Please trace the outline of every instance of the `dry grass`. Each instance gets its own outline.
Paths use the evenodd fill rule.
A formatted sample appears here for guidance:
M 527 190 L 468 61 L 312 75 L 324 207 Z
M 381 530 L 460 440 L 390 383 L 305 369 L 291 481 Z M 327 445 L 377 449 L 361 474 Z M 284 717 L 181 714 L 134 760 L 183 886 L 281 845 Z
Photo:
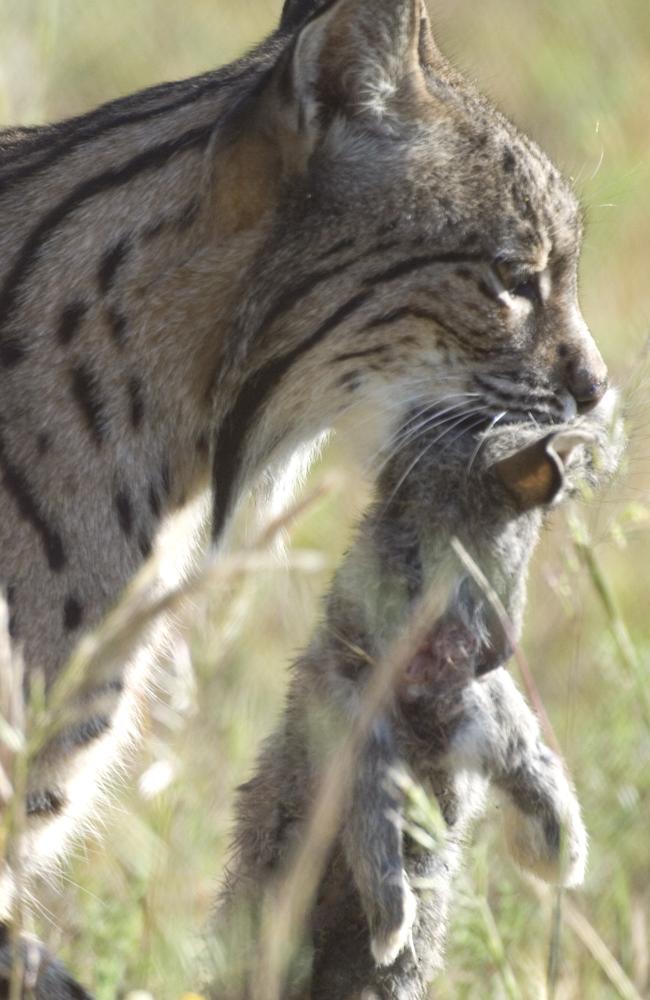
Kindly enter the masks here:
M 570 1000 L 650 996 L 650 732 L 648 726 L 650 413 L 648 368 L 643 353 L 650 328 L 650 160 L 648 152 L 650 9 L 646 0 L 575 0 L 569 5 L 553 0 L 438 0 L 430 5 L 446 48 L 574 176 L 587 208 L 588 230 L 582 272 L 583 307 L 616 378 L 627 385 L 633 441 L 626 475 L 604 498 L 574 511 L 549 534 L 536 560 L 524 647 L 541 694 L 574 775 L 591 837 L 591 860 L 586 886 L 557 907 L 554 898 L 522 878 L 503 856 L 494 816 L 481 826 L 460 882 L 450 941 L 448 969 L 435 986 L 437 1000 L 483 997 Z M 272 726 L 282 703 L 288 659 L 306 638 L 318 612 L 318 600 L 366 494 L 358 475 L 336 441 L 314 473 L 314 483 L 335 469 L 345 488 L 332 491 L 292 532 L 293 557 L 287 569 L 263 560 L 228 593 L 194 600 L 191 669 L 181 639 L 135 766 L 136 779 L 104 821 L 101 837 L 87 840 L 37 918 L 38 932 L 104 1000 L 141 988 L 160 1000 L 175 1000 L 191 987 L 197 932 L 208 910 L 228 839 L 233 789 L 246 775 L 259 740 Z M 154 0 L 115 0 L 111 5 L 85 4 L 78 0 L 0 0 L 0 116 L 6 121 L 42 120 L 68 114 L 142 85 L 199 71 L 232 57 L 273 23 L 279 6 L 268 0 Z

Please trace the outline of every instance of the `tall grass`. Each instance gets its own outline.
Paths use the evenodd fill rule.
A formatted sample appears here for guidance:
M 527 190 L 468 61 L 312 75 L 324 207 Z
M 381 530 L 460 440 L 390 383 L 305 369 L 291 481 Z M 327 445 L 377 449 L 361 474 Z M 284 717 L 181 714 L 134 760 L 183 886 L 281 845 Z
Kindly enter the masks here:
M 587 209 L 587 238 L 582 269 L 582 302 L 615 379 L 626 384 L 632 440 L 626 473 L 607 494 L 556 519 L 534 564 L 524 648 L 536 683 L 575 779 L 592 840 L 586 887 L 559 900 L 512 869 L 501 848 L 495 809 L 480 828 L 459 882 L 446 971 L 434 986 L 437 1000 L 462 1000 L 476 997 L 569 1000 L 650 997 L 650 732 L 648 726 L 650 514 L 650 385 L 644 348 L 650 329 L 650 171 L 648 113 L 650 105 L 650 7 L 646 1 L 561 0 L 436 0 L 430 5 L 444 48 L 573 175 Z M 229 836 L 233 790 L 247 775 L 259 738 L 271 729 L 281 707 L 288 659 L 308 636 L 324 588 L 366 496 L 366 485 L 336 440 L 312 475 L 315 485 L 335 470 L 345 488 L 331 491 L 293 529 L 289 565 L 259 559 L 224 600 L 221 585 L 194 599 L 189 628 L 176 643 L 134 767 L 135 781 L 124 790 L 60 876 L 58 887 L 44 889 L 35 929 L 103 1000 L 144 989 L 158 1000 L 181 998 L 191 987 L 198 929 L 207 916 Z M 234 56 L 275 22 L 279 5 L 268 0 L 116 0 L 110 5 L 68 0 L 0 0 L 0 115 L 6 122 L 54 119 L 147 84 L 200 71 Z

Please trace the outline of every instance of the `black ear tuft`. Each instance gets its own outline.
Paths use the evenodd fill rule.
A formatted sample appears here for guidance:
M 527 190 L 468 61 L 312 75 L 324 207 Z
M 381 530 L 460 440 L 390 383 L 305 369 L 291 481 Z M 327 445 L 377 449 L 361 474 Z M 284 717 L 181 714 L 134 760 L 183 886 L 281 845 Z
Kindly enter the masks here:
M 280 31 L 288 33 L 294 31 L 307 21 L 307 19 L 319 11 L 333 0 L 285 0 L 282 11 L 280 23 Z

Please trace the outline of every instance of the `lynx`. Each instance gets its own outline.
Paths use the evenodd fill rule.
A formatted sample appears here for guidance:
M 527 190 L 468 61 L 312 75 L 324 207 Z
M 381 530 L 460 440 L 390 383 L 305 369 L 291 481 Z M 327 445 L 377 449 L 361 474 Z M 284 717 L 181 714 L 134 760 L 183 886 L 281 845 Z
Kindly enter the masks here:
M 248 911 L 268 904 L 290 868 L 327 761 L 336 750 L 338 736 L 355 724 L 370 675 L 399 630 L 407 627 L 412 606 L 433 581 L 445 588 L 441 615 L 396 679 L 391 703 L 375 722 L 357 761 L 336 839 L 319 886 L 309 919 L 313 961 L 309 1000 L 421 1000 L 442 958 L 452 881 L 461 861 L 461 847 L 482 807 L 488 778 L 502 794 L 508 843 L 515 860 L 544 879 L 569 886 L 581 883 L 586 859 L 586 836 L 577 802 L 559 757 L 541 741 L 538 723 L 504 667 L 512 642 L 520 635 L 528 565 L 547 506 L 585 477 L 593 481 L 615 467 L 621 445 L 605 400 L 590 417 L 550 432 L 526 423 L 489 431 L 478 438 L 465 434 L 448 449 L 436 450 L 439 427 L 399 450 L 380 477 L 376 495 L 326 599 L 324 621 L 294 667 L 285 714 L 261 753 L 253 778 L 240 789 L 234 843 L 216 928 L 224 934 L 231 969 L 244 970 L 240 984 L 218 983 L 214 998 L 249 997 L 246 977 L 260 952 L 258 941 L 243 934 Z M 447 830 L 436 850 L 427 849 L 402 830 L 403 797 L 392 775 L 402 769 L 437 797 Z M 449 542 L 456 535 L 502 601 L 512 626 L 507 635 L 484 590 L 456 559 Z
M 372 425 L 377 439 L 350 432 L 367 458 L 412 411 L 453 399 L 458 426 L 533 418 L 542 424 L 563 421 L 597 402 L 606 388 L 607 371 L 578 308 L 576 275 L 581 238 L 580 210 L 569 186 L 534 143 L 521 134 L 449 65 L 436 45 L 422 0 L 337 0 L 329 3 L 291 2 L 279 29 L 248 56 L 214 73 L 145 90 L 58 125 L 0 132 L 0 497 L 0 580 L 9 602 L 11 636 L 25 658 L 28 685 L 38 671 L 49 689 L 81 636 L 100 621 L 152 551 L 160 558 L 160 590 L 173 586 L 191 562 L 208 496 L 214 544 L 222 544 L 238 499 L 266 475 L 280 476 L 289 457 L 350 411 L 352 428 Z M 156 633 L 137 656 L 95 687 L 88 683 L 74 723 L 55 737 L 29 775 L 26 803 L 28 826 L 21 852 L 26 877 L 54 863 L 92 808 L 99 786 L 125 755 L 160 637 Z M 12 873 L 3 871 L 0 918 L 10 920 L 14 890 Z M 37 997 L 55 995 L 39 982 Z M 75 995 L 62 979 L 61 997 Z

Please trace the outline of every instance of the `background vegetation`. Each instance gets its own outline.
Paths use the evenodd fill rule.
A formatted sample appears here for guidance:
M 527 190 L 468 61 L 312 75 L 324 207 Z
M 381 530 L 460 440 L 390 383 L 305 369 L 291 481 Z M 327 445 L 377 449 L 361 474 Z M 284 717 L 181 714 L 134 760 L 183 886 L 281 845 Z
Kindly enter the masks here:
M 480 997 L 573 1000 L 650 996 L 650 718 L 648 708 L 650 541 L 647 501 L 650 495 L 650 385 L 645 351 L 650 327 L 650 6 L 646 0 L 481 0 L 431 0 L 431 10 L 441 46 L 573 175 L 587 209 L 588 229 L 582 269 L 582 299 L 586 315 L 618 381 L 628 386 L 632 443 L 627 472 L 605 497 L 556 521 L 540 552 L 533 572 L 525 650 L 575 779 L 592 839 L 587 885 L 563 904 L 558 969 L 547 973 L 551 942 L 558 929 L 551 894 L 539 894 L 504 858 L 496 809 L 477 832 L 459 888 L 447 970 L 434 989 L 439 1000 Z M 339 486 L 301 523 L 292 540 L 300 564 L 249 575 L 224 612 L 212 614 L 209 601 L 196 608 L 187 646 L 180 640 L 136 767 L 137 783 L 119 801 L 73 861 L 37 919 L 37 931 L 104 1000 L 138 989 L 164 1000 L 189 991 L 196 932 L 207 914 L 228 839 L 233 789 L 247 774 L 259 738 L 271 728 L 281 705 L 289 657 L 303 643 L 318 612 L 318 600 L 365 496 L 365 486 L 336 441 L 313 476 L 335 473 Z M 0 0 L 0 119 L 7 123 L 52 120 L 153 82 L 196 73 L 229 60 L 272 27 L 278 15 L 280 0 L 114 0 L 110 5 L 74 0 Z

